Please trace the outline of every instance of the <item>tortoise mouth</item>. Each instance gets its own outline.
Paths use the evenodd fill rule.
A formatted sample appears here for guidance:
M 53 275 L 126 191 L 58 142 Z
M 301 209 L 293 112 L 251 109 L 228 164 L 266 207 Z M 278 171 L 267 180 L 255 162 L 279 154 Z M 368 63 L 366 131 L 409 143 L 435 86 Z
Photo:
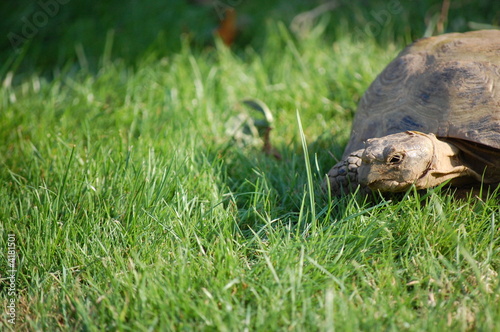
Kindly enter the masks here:
M 399 182 L 392 179 L 380 179 L 371 182 L 367 184 L 368 187 L 373 190 L 385 191 L 398 192 L 407 190 L 410 186 L 411 186 L 412 182 L 405 181 L 407 182 Z

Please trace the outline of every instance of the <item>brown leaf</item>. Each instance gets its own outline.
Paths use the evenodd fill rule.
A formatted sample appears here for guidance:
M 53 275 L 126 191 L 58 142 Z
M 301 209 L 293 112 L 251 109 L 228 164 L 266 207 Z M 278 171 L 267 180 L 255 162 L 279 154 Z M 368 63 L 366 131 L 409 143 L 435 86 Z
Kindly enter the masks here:
M 221 39 L 225 45 L 230 46 L 232 45 L 237 34 L 237 16 L 235 8 L 227 8 L 225 11 L 225 15 L 219 26 L 219 27 L 216 31 L 217 34 Z

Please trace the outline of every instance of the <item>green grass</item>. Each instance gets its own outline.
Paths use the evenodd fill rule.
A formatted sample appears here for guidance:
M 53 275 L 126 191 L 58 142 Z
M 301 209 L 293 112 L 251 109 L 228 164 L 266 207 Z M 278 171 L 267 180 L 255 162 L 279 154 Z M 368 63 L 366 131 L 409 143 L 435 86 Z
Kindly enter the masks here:
M 242 331 L 246 330 L 395 331 L 498 331 L 500 322 L 500 252 L 498 193 L 458 201 L 443 188 L 434 189 L 425 193 L 409 192 L 403 198 L 366 201 L 352 196 L 331 200 L 319 190 L 324 175 L 335 162 L 331 154 L 339 158 L 349 137 L 350 125 L 357 101 L 378 72 L 396 55 L 402 45 L 388 41 L 382 45 L 373 39 L 354 40 L 340 28 L 334 43 L 329 42 L 321 23 L 309 38 L 296 38 L 283 23 L 267 22 L 259 49 L 248 46 L 233 51 L 217 43 L 212 47 L 196 48 L 189 37 L 179 38 L 179 49 L 163 57 L 149 49 L 132 67 L 125 61 L 102 55 L 95 71 L 69 64 L 58 68 L 50 78 L 38 71 L 26 72 L 0 89 L 0 219 L 2 256 L 7 252 L 7 234 L 15 234 L 17 253 L 17 321 L 14 327 L 2 316 L 0 329 L 52 331 L 57 330 L 113 331 L 180 330 Z M 240 102 L 245 98 L 258 98 L 266 103 L 275 115 L 271 141 L 282 157 L 281 161 L 262 153 L 262 143 L 239 145 L 228 135 L 226 125 L 232 117 L 248 110 Z M 2 272 L 2 310 L 7 306 L 7 281 Z M 7 261 L 1 260 L 0 271 L 7 271 Z

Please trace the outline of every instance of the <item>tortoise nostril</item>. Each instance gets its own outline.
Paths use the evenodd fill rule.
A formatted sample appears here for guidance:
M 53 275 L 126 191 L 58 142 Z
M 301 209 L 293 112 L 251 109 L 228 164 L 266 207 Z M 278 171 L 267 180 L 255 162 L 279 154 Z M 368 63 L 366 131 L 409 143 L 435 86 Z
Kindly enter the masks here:
M 371 163 L 376 159 L 374 154 L 370 152 L 365 151 L 361 157 L 362 162 L 366 164 L 370 164 Z

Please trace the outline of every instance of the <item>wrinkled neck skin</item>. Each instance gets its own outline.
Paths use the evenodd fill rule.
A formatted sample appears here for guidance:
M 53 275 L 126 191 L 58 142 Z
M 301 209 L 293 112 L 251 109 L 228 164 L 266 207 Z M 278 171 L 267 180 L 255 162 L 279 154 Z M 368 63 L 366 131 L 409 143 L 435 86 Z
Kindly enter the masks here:
M 416 189 L 422 189 L 436 186 L 451 179 L 463 176 L 472 175 L 470 172 L 475 173 L 464 165 L 462 161 L 459 158 L 459 149 L 451 143 L 444 142 L 438 139 L 433 135 L 421 134 L 431 140 L 433 148 L 433 154 L 428 169 L 414 182 Z

